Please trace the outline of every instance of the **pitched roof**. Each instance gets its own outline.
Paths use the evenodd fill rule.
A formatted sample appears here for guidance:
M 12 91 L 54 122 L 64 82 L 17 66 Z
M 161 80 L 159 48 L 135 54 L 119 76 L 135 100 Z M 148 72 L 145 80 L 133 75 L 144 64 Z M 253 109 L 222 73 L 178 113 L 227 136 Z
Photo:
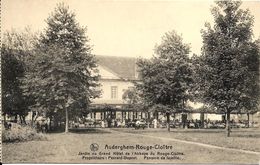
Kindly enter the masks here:
M 130 57 L 109 56 L 106 56 L 96 55 L 97 63 L 99 65 L 103 67 L 104 68 L 106 68 L 116 74 L 117 74 L 117 76 L 124 79 L 135 80 L 137 79 L 137 75 L 136 62 L 136 58 Z

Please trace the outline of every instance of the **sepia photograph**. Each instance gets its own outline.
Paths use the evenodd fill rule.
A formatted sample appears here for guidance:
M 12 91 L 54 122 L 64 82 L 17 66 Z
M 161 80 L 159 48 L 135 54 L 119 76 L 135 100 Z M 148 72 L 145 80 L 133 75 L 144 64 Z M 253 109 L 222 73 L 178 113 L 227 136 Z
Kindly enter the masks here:
M 1 0 L 1 7 L 1 152 L 0 159 L 3 164 L 41 163 L 46 164 L 97 164 L 217 164 L 260 164 L 260 1 L 230 0 L 102 0 Z

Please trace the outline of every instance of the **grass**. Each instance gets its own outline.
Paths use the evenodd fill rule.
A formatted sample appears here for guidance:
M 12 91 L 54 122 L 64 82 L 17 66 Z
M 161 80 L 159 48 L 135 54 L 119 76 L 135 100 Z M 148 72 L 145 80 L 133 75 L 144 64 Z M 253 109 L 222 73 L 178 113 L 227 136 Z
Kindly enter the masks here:
M 66 133 L 59 133 L 47 134 L 47 140 L 41 141 L 32 141 L 17 143 L 3 143 L 3 155 L 2 159 L 3 163 L 131 163 L 184 163 L 255 163 L 255 164 L 259 162 L 259 155 L 251 154 L 245 154 L 240 152 L 223 150 L 224 149 L 215 149 L 177 142 L 157 139 L 140 136 L 137 134 L 146 134 L 164 137 L 172 137 L 192 139 L 200 138 L 200 133 L 185 131 L 179 131 L 183 133 L 178 134 L 176 129 L 169 133 L 165 130 L 157 129 L 159 130 L 149 130 L 117 129 L 119 133 L 110 133 L 109 129 L 93 129 L 89 130 L 83 130 L 65 134 Z M 133 145 L 140 144 L 146 146 L 157 144 L 174 146 L 171 152 L 179 152 L 185 154 L 180 156 L 180 159 L 168 160 L 148 160 L 144 161 L 142 155 L 138 156 L 136 160 L 126 161 L 128 160 L 84 160 L 79 154 L 79 152 L 90 152 L 90 145 L 96 142 L 99 146 L 97 153 L 102 152 L 109 152 L 105 149 L 105 145 Z M 223 135 L 223 139 L 220 139 L 223 143 L 224 137 L 223 132 L 219 133 L 211 130 L 203 133 L 204 138 L 199 141 L 207 143 L 209 142 L 204 139 L 215 137 L 215 142 L 219 140 L 219 137 Z M 251 141 L 256 146 L 259 141 L 258 135 Z M 249 139 L 252 137 L 234 137 L 234 139 L 239 138 L 244 138 Z M 125 134 L 124 131 L 135 133 L 133 134 Z M 164 149 L 159 152 L 166 152 L 170 150 Z M 128 150 L 131 153 L 137 150 Z M 238 133 L 238 135 L 244 135 L 244 133 Z M 147 153 L 151 151 L 143 151 Z M 240 139 L 239 142 L 244 141 Z M 231 139 L 230 144 L 231 146 L 232 141 Z
M 169 132 L 165 129 L 147 129 L 143 130 L 123 129 L 116 129 L 125 132 L 133 133 L 138 132 L 138 133 L 147 134 L 151 135 L 164 137 L 173 138 L 190 141 L 197 142 L 214 145 L 222 147 L 241 149 L 260 152 L 260 132 L 259 128 L 252 128 L 248 129 L 242 128 L 240 129 L 233 129 L 231 133 L 231 137 L 226 138 L 226 133 L 224 129 L 203 129 L 199 130 L 193 129 L 171 129 L 171 132 Z

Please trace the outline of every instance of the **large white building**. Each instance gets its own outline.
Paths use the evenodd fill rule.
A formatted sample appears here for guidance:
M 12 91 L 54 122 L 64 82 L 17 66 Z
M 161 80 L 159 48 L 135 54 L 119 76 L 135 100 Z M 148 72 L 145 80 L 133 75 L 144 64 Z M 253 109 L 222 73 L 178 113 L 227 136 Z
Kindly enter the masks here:
M 107 115 L 115 119 L 124 119 L 133 118 L 134 113 L 129 112 L 124 109 L 124 105 L 127 104 L 123 97 L 124 92 L 128 89 L 134 87 L 134 82 L 138 80 L 138 75 L 137 71 L 136 58 L 127 57 L 105 56 L 96 56 L 100 78 L 100 85 L 101 95 L 99 98 L 92 100 L 92 109 L 95 109 L 90 115 L 91 118 L 99 119 L 103 119 L 107 117 Z

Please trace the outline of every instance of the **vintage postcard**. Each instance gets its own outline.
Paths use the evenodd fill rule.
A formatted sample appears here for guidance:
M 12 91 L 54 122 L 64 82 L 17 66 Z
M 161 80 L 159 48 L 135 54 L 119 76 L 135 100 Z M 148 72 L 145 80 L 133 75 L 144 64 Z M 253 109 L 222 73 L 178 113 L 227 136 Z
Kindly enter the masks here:
M 112 163 L 129 164 L 133 163 L 166 164 L 260 164 L 260 1 L 163 0 L 3 0 L 1 4 L 1 137 L 1 162 L 5 164 L 12 163 L 18 164 L 27 163 L 64 163 L 75 164 Z

